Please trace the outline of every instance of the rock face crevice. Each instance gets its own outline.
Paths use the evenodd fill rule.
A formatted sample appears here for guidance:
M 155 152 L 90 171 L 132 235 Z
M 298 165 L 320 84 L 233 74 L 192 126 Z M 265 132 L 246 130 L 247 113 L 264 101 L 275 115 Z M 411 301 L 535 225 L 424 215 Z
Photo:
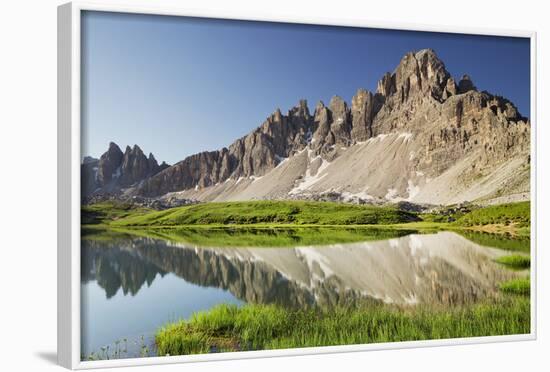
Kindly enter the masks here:
M 406 53 L 393 72 L 386 72 L 379 81 L 375 92 L 359 89 L 349 103 L 335 95 L 327 106 L 320 100 L 311 114 L 305 99 L 284 114 L 278 109 L 253 131 L 220 150 L 195 154 L 165 169 L 147 164 L 147 158 L 134 153 L 132 160 L 125 160 L 134 149 L 127 150 L 124 154 L 115 148 L 110 149 L 99 161 L 98 184 L 103 185 L 110 183 L 119 163 L 132 163 L 131 171 L 124 170 L 121 185 L 133 185 L 130 192 L 135 195 L 158 197 L 169 193 L 190 191 L 188 197 L 204 200 L 220 200 L 256 198 L 283 198 L 334 191 L 353 193 L 369 191 L 369 197 L 391 199 L 387 195 L 411 200 L 422 193 L 411 192 L 419 185 L 424 185 L 435 179 L 441 179 L 437 186 L 444 189 L 450 184 L 457 184 L 454 199 L 469 200 L 485 195 L 502 193 L 501 185 L 493 185 L 479 195 L 466 191 L 476 187 L 474 180 L 490 176 L 497 166 L 526 163 L 530 152 L 530 124 L 509 100 L 477 89 L 470 77 L 464 74 L 458 84 L 432 49 Z M 256 187 L 245 192 L 243 179 L 271 178 L 271 183 L 281 182 L 280 168 L 284 161 L 291 168 L 284 174 L 288 184 L 274 192 L 259 192 Z M 344 182 L 330 175 L 349 168 L 365 175 L 360 182 Z M 386 154 L 379 150 L 358 150 L 358 146 L 366 144 L 372 149 L 377 141 L 393 152 Z M 372 170 L 373 158 L 389 169 L 382 176 Z M 525 178 L 525 173 L 514 165 L 513 177 Z M 221 187 L 226 183 L 239 187 L 239 193 Z M 320 182 L 315 178 L 319 169 L 327 176 Z M 528 187 L 523 183 L 519 190 L 528 192 Z M 339 169 L 330 166 L 337 158 Z M 444 198 L 435 197 L 434 202 L 444 202 Z M 392 156 L 391 161 L 380 156 Z

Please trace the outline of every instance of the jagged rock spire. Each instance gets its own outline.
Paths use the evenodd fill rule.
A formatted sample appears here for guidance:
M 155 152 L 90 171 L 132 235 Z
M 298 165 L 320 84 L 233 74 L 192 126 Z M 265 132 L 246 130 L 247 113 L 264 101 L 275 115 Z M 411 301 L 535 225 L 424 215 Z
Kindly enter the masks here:
M 465 74 L 466 75 L 463 75 L 458 85 L 458 92 L 461 94 L 465 93 L 472 90 L 477 90 L 471 79 L 469 75 Z
M 95 162 L 91 164 L 95 167 L 87 167 L 83 170 L 82 179 L 84 186 L 82 191 L 83 197 L 99 190 L 102 192 L 112 193 L 118 190 L 122 187 L 127 187 L 143 180 L 159 172 L 161 169 L 152 153 L 149 154 L 149 158 L 146 157 L 140 147 L 136 144 L 132 147 L 126 146 L 124 154 L 116 143 L 110 142 L 107 151 Z M 164 163 L 164 169 L 169 166 Z
M 432 49 L 423 49 L 415 53 L 411 52 L 405 54 L 396 68 L 393 73 L 386 73 L 377 84 L 377 92 L 384 97 L 389 97 L 395 94 L 398 94 L 398 101 L 403 102 L 408 101 L 409 97 L 429 93 L 437 98 L 441 98 L 445 91 L 446 84 L 450 76 L 443 63 Z
M 100 158 L 98 165 L 97 181 L 100 186 L 108 184 L 112 179 L 116 171 L 120 166 L 123 158 L 123 154 L 118 145 L 114 142 L 110 142 L 108 149 Z

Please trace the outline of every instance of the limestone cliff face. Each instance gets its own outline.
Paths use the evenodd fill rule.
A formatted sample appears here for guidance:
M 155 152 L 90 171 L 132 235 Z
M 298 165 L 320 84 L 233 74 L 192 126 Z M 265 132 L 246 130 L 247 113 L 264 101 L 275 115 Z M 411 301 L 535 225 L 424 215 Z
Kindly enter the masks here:
M 333 191 L 355 194 L 368 192 L 369 198 L 390 200 L 403 199 L 431 202 L 428 196 L 436 189 L 454 188 L 452 195 L 443 191 L 433 202 L 442 203 L 476 199 L 518 192 L 528 196 L 528 186 L 524 181 L 530 153 L 530 124 L 509 100 L 477 89 L 470 77 L 465 74 L 457 84 L 433 50 L 427 49 L 406 54 L 392 73 L 388 72 L 378 82 L 376 92 L 359 89 L 349 104 L 336 95 L 327 106 L 320 101 L 311 116 L 306 101 L 302 100 L 285 115 L 278 108 L 260 127 L 221 150 L 196 154 L 146 179 L 134 189 L 134 193 L 147 196 L 160 196 L 172 192 L 182 192 L 185 196 L 205 200 L 304 197 Z M 501 184 L 481 187 L 474 182 L 490 178 L 500 165 L 515 185 L 508 189 Z M 250 185 L 262 177 L 279 187 L 264 187 L 262 191 Z M 285 167 L 292 166 L 281 180 L 279 168 L 285 159 Z M 350 177 L 338 177 L 347 169 L 355 169 Z M 111 158 L 118 159 L 121 155 L 114 150 L 104 162 Z M 387 170 L 382 173 L 373 168 L 382 166 Z M 108 166 L 103 179 L 113 172 Z M 146 171 L 137 167 L 139 177 Z M 386 144 L 375 149 L 376 142 Z M 127 182 L 136 181 L 137 175 Z M 323 174 L 316 174 L 320 167 Z M 477 196 L 474 187 L 480 190 Z

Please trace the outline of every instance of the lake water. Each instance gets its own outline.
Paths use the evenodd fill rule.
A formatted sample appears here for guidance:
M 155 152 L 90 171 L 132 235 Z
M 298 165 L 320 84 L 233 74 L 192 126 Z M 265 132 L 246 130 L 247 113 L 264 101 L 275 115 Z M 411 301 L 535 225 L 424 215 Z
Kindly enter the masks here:
M 143 354 L 155 355 L 153 335 L 166 322 L 189 317 L 195 311 L 207 310 L 223 302 L 239 305 L 246 303 L 277 304 L 288 307 L 330 306 L 357 301 L 377 301 L 402 305 L 455 305 L 475 302 L 496 294 L 499 282 L 513 278 L 518 274 L 495 263 L 494 259 L 511 252 L 477 244 L 456 233 L 413 234 L 395 233 L 396 237 L 374 240 L 361 236 L 360 241 L 341 244 L 301 245 L 309 241 L 292 232 L 277 232 L 277 240 L 272 240 L 273 232 L 254 232 L 254 236 L 241 236 L 233 230 L 227 246 L 221 247 L 207 234 L 201 243 L 185 243 L 150 237 L 86 235 L 82 242 L 81 314 L 82 354 L 87 357 L 92 353 L 114 356 L 114 349 L 127 349 L 121 357 L 135 357 Z M 289 247 L 237 247 L 241 243 L 259 242 L 297 242 Z M 262 234 L 272 234 L 265 241 Z M 517 243 L 507 240 L 507 247 Z

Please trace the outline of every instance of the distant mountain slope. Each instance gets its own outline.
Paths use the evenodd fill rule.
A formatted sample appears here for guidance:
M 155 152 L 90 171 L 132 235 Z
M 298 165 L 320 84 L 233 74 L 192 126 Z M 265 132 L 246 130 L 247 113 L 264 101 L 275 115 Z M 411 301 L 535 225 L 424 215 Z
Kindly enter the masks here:
M 405 55 L 393 73 L 386 73 L 379 82 L 375 94 L 360 88 L 349 106 L 341 97 L 334 96 L 327 107 L 320 101 L 311 116 L 306 101 L 302 100 L 284 116 L 278 109 L 258 128 L 221 150 L 196 154 L 151 176 L 127 191 L 133 195 L 156 197 L 165 195 L 202 200 L 303 199 L 357 200 L 382 202 L 404 200 L 434 204 L 446 204 L 470 200 L 529 199 L 530 124 L 507 99 L 477 90 L 470 77 L 464 76 L 457 84 L 433 50 L 426 49 Z

